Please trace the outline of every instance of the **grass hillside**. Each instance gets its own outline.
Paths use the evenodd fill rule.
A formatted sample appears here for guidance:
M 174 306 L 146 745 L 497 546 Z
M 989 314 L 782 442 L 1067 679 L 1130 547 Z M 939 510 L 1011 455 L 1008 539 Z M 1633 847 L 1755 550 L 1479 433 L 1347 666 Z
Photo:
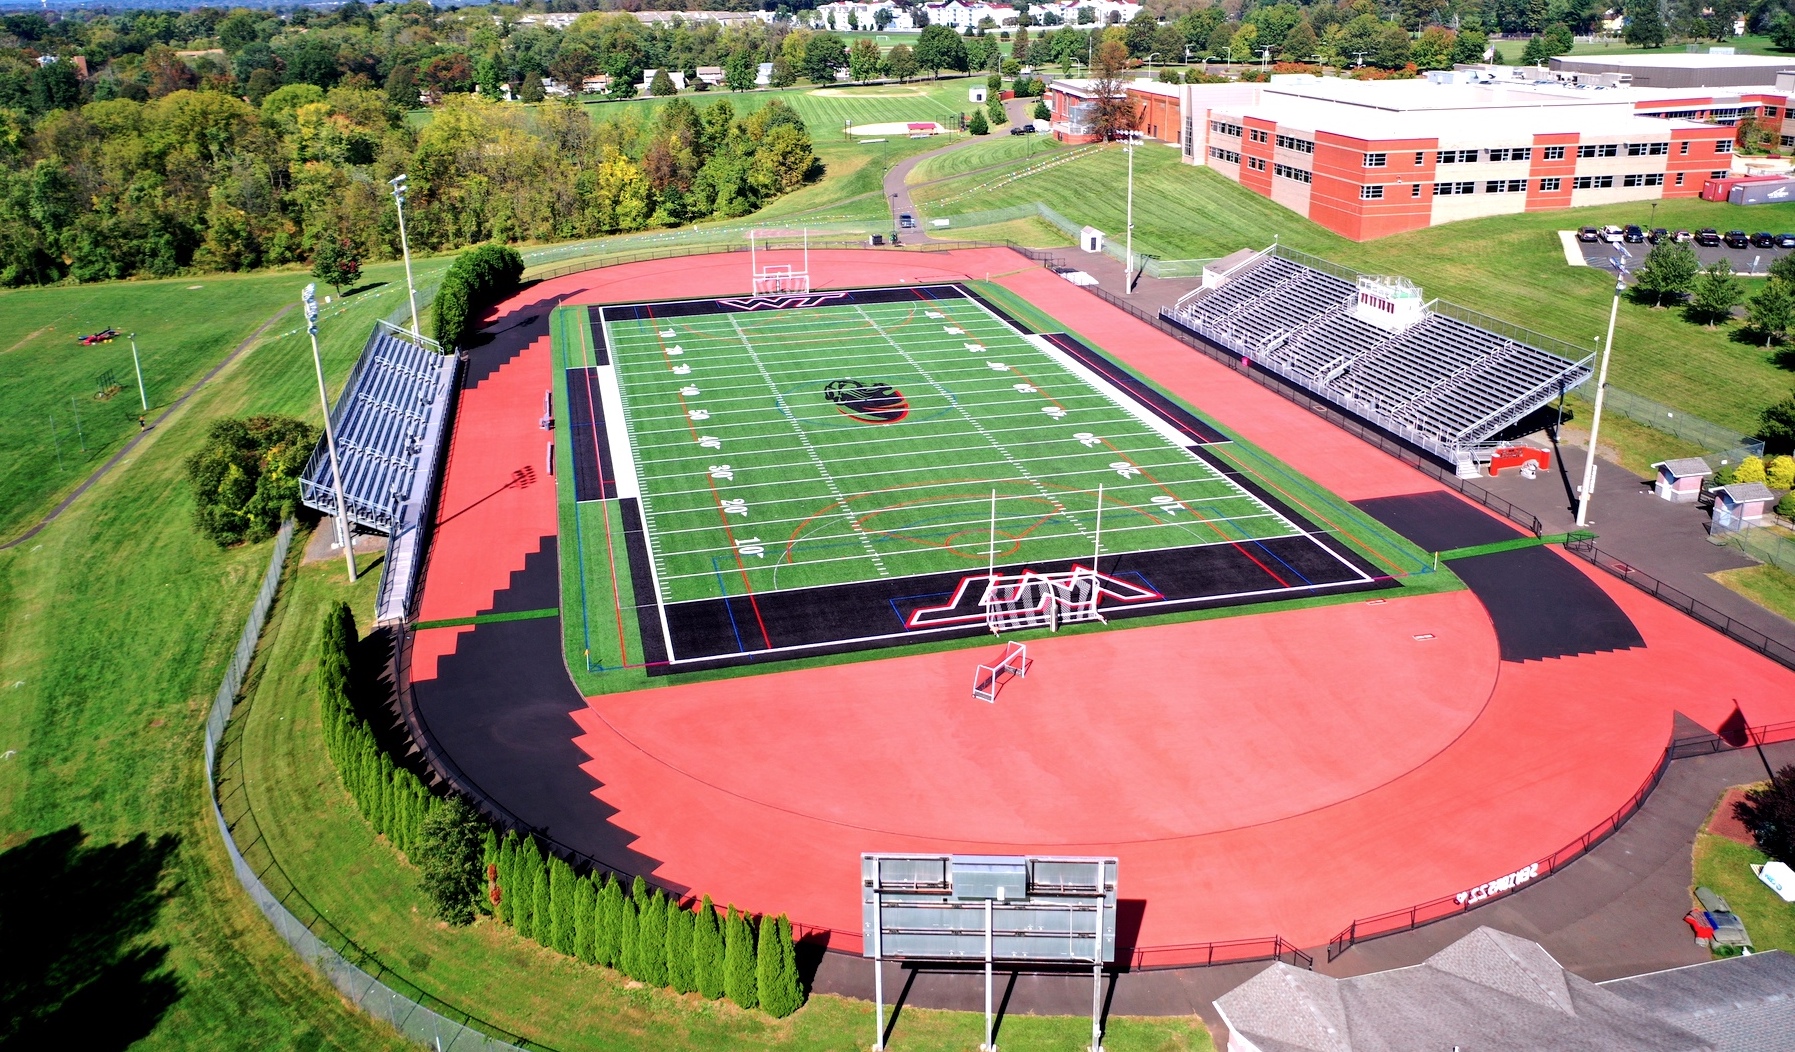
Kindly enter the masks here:
M 1340 237 L 1202 167 L 1183 165 L 1176 150 L 1155 144 L 1140 149 L 1135 162 L 1135 239 L 1137 250 L 1166 259 L 1219 257 L 1244 247 L 1262 248 L 1275 241 L 1364 271 L 1405 275 L 1424 287 L 1427 296 L 1443 298 L 1592 350 L 1605 331 L 1612 294 L 1612 276 L 1596 269 L 1567 267 L 1557 232 L 1587 224 L 1646 222 L 1653 216 L 1647 203 L 1493 217 L 1454 223 L 1360 243 Z M 1687 322 L 1679 311 L 1622 302 L 1610 382 L 1748 434 L 1756 429 L 1760 409 L 1788 395 L 1795 378 L 1783 354 L 1737 338 L 1737 326 L 1710 329 Z M 918 188 L 917 203 L 931 217 L 1042 201 L 1076 221 L 1114 232 L 1124 229 L 1126 154 L 1112 147 L 1015 181 L 1004 181 L 1005 168 Z M 1795 230 L 1795 204 L 1741 207 L 1684 198 L 1659 203 L 1654 219 L 1658 226 Z

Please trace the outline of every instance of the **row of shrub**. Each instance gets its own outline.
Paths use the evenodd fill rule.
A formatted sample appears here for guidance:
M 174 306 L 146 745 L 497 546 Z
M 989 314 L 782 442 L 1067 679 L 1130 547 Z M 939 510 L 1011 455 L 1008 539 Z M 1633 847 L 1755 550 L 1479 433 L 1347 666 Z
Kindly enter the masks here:
M 434 338 L 446 349 L 454 350 L 466 338 L 474 321 L 486 310 L 518 290 L 524 266 L 521 256 L 514 248 L 500 244 L 482 244 L 461 252 L 447 270 L 434 300 Z
M 721 918 L 708 895 L 694 904 L 671 898 L 638 875 L 627 889 L 611 873 L 581 875 L 567 860 L 545 851 L 534 838 L 507 831 L 502 841 L 483 817 L 457 795 L 434 795 L 413 771 L 395 762 L 356 707 L 358 630 L 350 606 L 340 601 L 326 612 L 321 634 L 318 686 L 326 747 L 344 786 L 369 824 L 421 870 L 421 886 L 442 919 L 454 924 L 471 923 L 477 909 L 513 926 L 519 935 L 587 963 L 613 968 L 640 982 L 713 999 L 725 996 L 743 1008 L 758 1007 L 779 1018 L 798 1010 L 804 999 L 791 924 L 787 916 L 752 918 L 730 905 Z
M 488 858 L 488 897 L 495 916 L 544 946 L 589 964 L 611 967 L 640 982 L 714 1000 L 724 996 L 742 1008 L 759 1007 L 777 1018 L 789 1015 L 802 1005 L 803 995 L 790 920 L 784 915 L 754 919 L 729 906 L 722 918 L 707 895 L 694 906 L 669 897 L 637 875 L 628 889 L 609 873 L 581 876 L 564 858 L 542 852 L 534 841 L 511 832 Z

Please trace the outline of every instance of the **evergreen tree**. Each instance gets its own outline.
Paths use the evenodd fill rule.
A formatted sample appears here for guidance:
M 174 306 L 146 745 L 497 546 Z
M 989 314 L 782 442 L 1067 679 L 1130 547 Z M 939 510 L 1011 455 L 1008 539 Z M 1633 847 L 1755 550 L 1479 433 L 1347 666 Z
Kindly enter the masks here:
M 570 865 L 558 855 L 549 857 L 550 881 L 550 905 L 552 920 L 551 935 L 548 945 L 562 954 L 571 956 L 574 952 L 574 886 L 577 879 Z
M 641 914 L 632 896 L 624 900 L 621 918 L 619 965 L 619 970 L 632 979 L 641 980 L 640 943 Z
M 1756 436 L 1765 442 L 1767 453 L 1787 452 L 1795 448 L 1795 392 L 1763 410 L 1760 415 L 1760 425 Z
M 548 946 L 553 933 L 553 916 L 551 907 L 548 870 L 546 865 L 539 861 L 533 867 L 531 903 L 532 927 L 531 936 L 540 945 Z
M 650 95 L 655 96 L 670 96 L 676 94 L 676 88 L 667 70 L 659 69 L 650 85 Z
M 972 135 L 981 136 L 988 134 L 989 128 L 984 109 L 974 109 L 968 124 L 968 130 Z
M 673 902 L 669 911 L 666 944 L 666 954 L 668 962 L 669 984 L 677 993 L 690 993 L 696 990 L 693 940 L 695 932 L 695 912 L 681 904 Z
M 1550 52 L 1540 35 L 1534 34 L 1528 41 L 1522 52 L 1519 64 L 1525 66 L 1534 66 L 1545 65 L 1550 56 Z
M 627 908 L 626 897 L 620 884 L 613 876 L 607 874 L 600 896 L 600 914 L 601 922 L 597 934 L 597 947 L 598 963 L 621 970 L 624 915 Z
M 502 922 L 515 923 L 513 904 L 515 895 L 518 854 L 518 844 L 515 830 L 507 832 L 500 846 L 498 868 L 498 899 L 495 905 L 495 916 Z
M 760 999 L 763 1009 L 776 1018 L 782 1018 L 795 1012 L 803 1003 L 803 991 L 796 961 L 795 944 L 789 919 L 783 914 L 775 919 L 763 920 L 761 927 L 760 953 L 757 961 Z
M 1666 36 L 1666 29 L 1660 8 L 1660 0 L 1628 0 L 1623 7 L 1625 23 L 1623 38 L 1626 43 L 1634 47 L 1649 48 L 1663 47 Z
M 494 905 L 491 901 L 489 889 L 496 884 L 498 863 L 500 852 L 499 841 L 496 831 L 488 826 L 483 838 L 482 853 L 482 892 L 480 909 L 484 912 L 494 913 Z
M 475 901 L 482 883 L 482 872 L 479 865 L 481 854 L 481 834 L 485 824 L 476 811 L 458 796 L 452 796 L 433 812 L 416 845 L 416 862 L 421 871 L 421 886 L 440 918 L 454 925 L 470 924 L 474 918 Z
M 527 838 L 520 842 L 513 907 L 514 923 L 519 937 L 533 940 L 536 936 L 536 918 L 533 892 L 540 859 L 535 841 Z
M 668 983 L 666 952 L 667 914 L 667 900 L 658 888 L 653 890 L 642 913 L 638 938 L 639 979 L 650 986 L 663 987 Z
M 581 879 L 576 882 L 573 906 L 574 916 L 574 931 L 573 954 L 581 961 L 588 964 L 597 964 L 596 939 L 598 923 L 597 911 L 599 898 L 597 885 L 590 879 Z
M 705 894 L 695 915 L 693 942 L 694 985 L 700 996 L 707 1000 L 715 1000 L 723 995 L 723 973 L 724 941 L 714 906 L 709 896 Z
M 756 975 L 754 935 L 752 922 L 731 904 L 728 909 L 724 932 L 725 949 L 724 964 L 724 992 L 729 999 L 743 1009 L 753 1008 L 758 1002 Z
M 988 124 L 993 127 L 1000 126 L 1008 123 L 1007 112 L 1001 99 L 994 95 L 988 96 L 987 109 L 989 117 Z

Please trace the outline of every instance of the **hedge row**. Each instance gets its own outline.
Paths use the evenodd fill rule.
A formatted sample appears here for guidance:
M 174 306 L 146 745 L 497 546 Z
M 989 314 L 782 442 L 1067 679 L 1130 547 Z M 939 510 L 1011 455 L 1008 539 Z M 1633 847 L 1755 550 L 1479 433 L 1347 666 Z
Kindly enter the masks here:
M 345 602 L 326 611 L 321 637 L 319 691 L 327 749 L 348 792 L 372 827 L 425 871 L 423 884 L 444 918 L 460 924 L 471 920 L 475 896 L 484 888 L 482 908 L 544 946 L 587 963 L 613 968 L 643 983 L 714 999 L 725 996 L 743 1008 L 758 1007 L 779 1018 L 798 1010 L 804 998 L 790 922 L 784 915 L 756 920 L 730 906 L 721 918 L 707 895 L 694 905 L 671 899 L 638 876 L 627 889 L 610 874 L 581 875 L 564 859 L 544 852 L 534 839 L 509 831 L 502 841 L 461 799 L 435 797 L 412 772 L 394 763 L 353 707 L 353 648 L 358 636 L 354 615 Z
M 443 805 L 411 771 L 397 765 L 378 744 L 367 722 L 358 715 L 351 700 L 352 649 L 358 637 L 354 616 L 347 603 L 339 603 L 326 613 L 323 626 L 319 676 L 321 714 L 327 750 L 345 787 L 370 825 L 413 862 L 428 817 Z
M 435 339 L 447 350 L 458 348 L 466 337 L 472 322 L 483 312 L 517 290 L 524 266 L 521 256 L 515 249 L 500 244 L 483 244 L 461 252 L 447 270 L 433 302 Z
M 495 916 L 544 946 L 589 964 L 611 967 L 640 982 L 710 999 L 726 997 L 742 1008 L 758 1007 L 779 1018 L 790 1014 L 802 1005 L 803 994 L 790 922 L 784 915 L 754 919 L 729 906 L 722 918 L 707 895 L 693 906 L 670 898 L 637 875 L 628 889 L 609 873 L 580 876 L 566 860 L 542 852 L 533 840 L 510 832 L 487 858 L 488 896 Z

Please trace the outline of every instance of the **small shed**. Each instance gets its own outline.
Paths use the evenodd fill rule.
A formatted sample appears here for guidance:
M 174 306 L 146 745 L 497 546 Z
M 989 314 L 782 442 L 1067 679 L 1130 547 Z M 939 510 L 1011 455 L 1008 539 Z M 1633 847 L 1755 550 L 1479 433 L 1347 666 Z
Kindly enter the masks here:
M 1731 484 L 1714 490 L 1715 500 L 1712 516 L 1712 528 L 1717 531 L 1730 531 L 1760 525 L 1777 499 L 1774 493 L 1761 482 Z
M 1700 495 L 1703 479 L 1712 472 L 1704 460 L 1697 458 L 1684 458 L 1663 461 L 1651 465 L 1658 471 L 1654 488 L 1656 493 L 1661 499 L 1675 503 L 1694 503 Z
M 1087 253 L 1097 253 L 1103 251 L 1104 234 L 1096 228 L 1091 226 L 1086 226 L 1081 229 L 1080 236 L 1080 248 Z
M 983 105 L 987 100 L 987 88 L 983 87 L 975 87 L 968 90 L 969 102 Z

